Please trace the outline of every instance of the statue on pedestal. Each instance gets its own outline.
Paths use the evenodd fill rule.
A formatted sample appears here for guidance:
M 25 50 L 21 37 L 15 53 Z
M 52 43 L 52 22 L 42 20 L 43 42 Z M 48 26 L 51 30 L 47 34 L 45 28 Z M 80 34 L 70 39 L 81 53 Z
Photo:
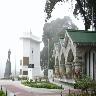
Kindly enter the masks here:
M 5 71 L 4 78 L 8 78 L 6 79 L 10 78 L 11 74 L 11 63 L 10 58 L 11 52 L 9 48 L 8 55 L 8 59 L 7 59 Z

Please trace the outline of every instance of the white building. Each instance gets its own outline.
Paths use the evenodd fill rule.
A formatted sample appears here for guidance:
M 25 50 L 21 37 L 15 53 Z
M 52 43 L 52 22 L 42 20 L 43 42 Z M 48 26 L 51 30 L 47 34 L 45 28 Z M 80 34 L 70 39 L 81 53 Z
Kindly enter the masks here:
M 33 78 L 41 75 L 40 59 L 40 41 L 41 43 L 40 39 L 35 36 L 33 36 L 31 32 L 29 33 L 23 33 L 23 36 L 20 37 L 20 44 L 21 42 L 20 47 L 20 76 L 23 77 L 21 76 L 26 77 L 30 78 L 28 79 L 33 79 Z

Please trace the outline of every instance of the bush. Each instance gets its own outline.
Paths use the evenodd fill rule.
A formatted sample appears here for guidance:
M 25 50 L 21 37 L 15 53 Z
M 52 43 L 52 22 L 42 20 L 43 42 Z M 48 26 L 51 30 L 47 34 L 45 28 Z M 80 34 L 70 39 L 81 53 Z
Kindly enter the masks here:
M 5 96 L 5 93 L 2 91 L 0 91 L 0 96 Z
M 33 82 L 26 81 L 21 83 L 24 84 L 26 86 L 38 88 L 42 88 L 55 89 L 63 89 L 59 86 L 58 86 L 55 84 L 48 82 L 43 81 L 39 82 L 41 81 Z
M 77 79 L 75 85 L 74 83 L 74 88 L 79 89 L 81 89 L 82 93 L 84 90 L 85 94 L 90 94 L 93 96 L 96 96 L 96 81 L 93 80 L 87 76 L 83 76 L 81 79 Z M 87 95 L 83 95 L 86 96 L 87 96 Z M 82 95 L 81 94 L 81 96 L 82 96 Z M 89 96 L 91 95 L 88 95 Z
M 74 84 L 74 88 L 76 88 L 79 89 L 77 88 L 84 90 L 86 90 L 90 88 L 91 82 L 92 81 L 88 76 L 84 76 L 80 79 L 78 79 L 74 82 L 77 82 Z

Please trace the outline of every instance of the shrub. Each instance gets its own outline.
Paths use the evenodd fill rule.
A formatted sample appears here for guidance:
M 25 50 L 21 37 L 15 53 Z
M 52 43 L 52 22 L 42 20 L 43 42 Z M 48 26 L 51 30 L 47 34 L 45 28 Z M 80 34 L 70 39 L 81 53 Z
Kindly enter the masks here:
M 58 86 L 55 84 L 48 82 L 43 81 L 39 82 L 41 81 L 33 82 L 25 81 L 21 83 L 24 84 L 26 86 L 39 88 L 43 88 L 54 89 L 63 89 L 59 86 Z
M 74 83 L 74 88 L 79 89 L 81 89 L 82 92 L 85 91 L 85 94 L 90 94 L 89 93 L 89 91 L 91 95 L 92 93 L 92 96 L 96 96 L 96 81 L 93 80 L 87 76 L 83 76 L 81 79 L 77 79 L 75 85 Z M 85 95 L 83 95 L 85 96 L 87 95 Z M 81 96 L 82 96 L 82 95 L 81 94 Z M 90 95 L 88 95 L 88 96 L 89 96 Z
M 84 78 L 78 79 L 74 82 L 77 82 L 74 84 L 74 88 L 78 88 L 84 90 L 88 90 L 86 89 L 90 88 L 91 82 L 92 80 L 87 76 L 82 77 Z
M 0 96 L 5 96 L 5 93 L 2 91 L 0 91 Z

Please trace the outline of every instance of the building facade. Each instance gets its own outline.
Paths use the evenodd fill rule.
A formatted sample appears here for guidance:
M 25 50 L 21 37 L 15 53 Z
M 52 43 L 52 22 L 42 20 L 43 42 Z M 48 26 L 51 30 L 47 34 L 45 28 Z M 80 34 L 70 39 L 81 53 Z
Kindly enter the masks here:
M 82 77 L 82 74 L 89 76 L 93 79 L 96 80 L 96 32 L 92 31 L 75 30 L 66 30 L 65 35 L 65 37 L 58 42 L 58 43 L 54 45 L 53 55 L 55 58 L 55 64 L 54 69 L 55 67 L 55 72 L 54 74 L 56 78 L 63 78 L 61 79 L 65 78 L 69 79 L 80 78 L 81 75 Z
M 31 31 L 30 33 L 23 33 L 23 36 L 20 37 L 20 44 L 21 42 L 20 47 L 20 76 L 24 76 L 32 79 L 33 78 L 36 76 L 39 76 L 41 71 L 40 62 L 40 41 L 41 43 L 40 39 L 33 35 L 32 35 Z

